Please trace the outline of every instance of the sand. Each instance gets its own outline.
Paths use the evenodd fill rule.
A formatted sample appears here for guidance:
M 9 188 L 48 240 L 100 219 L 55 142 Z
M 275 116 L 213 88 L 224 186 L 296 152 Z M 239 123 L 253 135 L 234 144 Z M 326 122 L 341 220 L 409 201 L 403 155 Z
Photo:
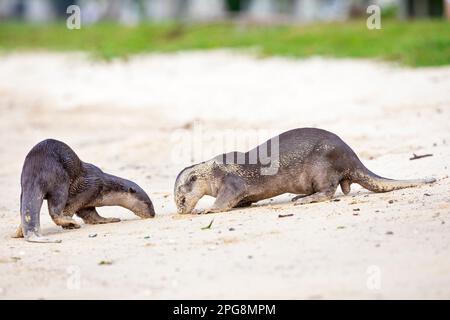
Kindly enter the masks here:
M 278 58 L 258 59 L 248 55 L 226 51 L 213 51 L 141 56 L 110 62 L 95 61 L 82 54 L 59 54 L 43 52 L 4 54 L 0 56 L 0 272 L 0 299 L 100 298 L 173 299 L 253 298 L 294 299 L 367 298 L 450 299 L 450 182 L 449 178 L 450 142 L 450 67 L 411 69 L 375 61 L 323 59 L 289 60 Z M 177 215 L 172 194 L 175 177 L 182 168 L 225 151 L 245 150 L 284 130 L 306 126 L 323 128 L 335 132 L 355 150 L 367 167 L 381 175 L 397 179 L 434 177 L 438 180 L 435 184 L 376 195 L 354 184 L 348 197 L 336 192 L 337 201 L 301 206 L 291 205 L 292 195 L 286 195 L 232 212 L 206 215 Z M 59 244 L 34 244 L 10 237 L 19 223 L 20 173 L 24 158 L 34 144 L 49 137 L 67 142 L 84 161 L 94 163 L 107 172 L 132 179 L 148 191 L 157 212 L 156 219 L 142 220 L 122 208 L 100 208 L 100 213 L 109 217 L 121 217 L 123 222 L 107 225 L 84 225 L 78 230 L 62 230 L 50 220 L 45 203 L 41 211 L 42 234 L 63 241 Z M 434 156 L 411 161 L 413 153 Z M 214 199 L 201 200 L 198 208 L 206 208 Z M 211 229 L 203 230 L 212 221 Z

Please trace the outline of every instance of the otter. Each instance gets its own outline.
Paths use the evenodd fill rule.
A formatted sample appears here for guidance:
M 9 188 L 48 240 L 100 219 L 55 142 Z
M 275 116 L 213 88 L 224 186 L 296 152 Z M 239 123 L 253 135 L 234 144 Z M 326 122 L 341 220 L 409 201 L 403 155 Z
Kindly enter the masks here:
M 119 218 L 105 218 L 100 216 L 94 208 L 104 206 L 121 206 L 128 209 L 141 218 L 150 218 L 155 216 L 153 204 L 146 192 L 135 183 L 131 181 L 105 173 L 94 165 L 81 161 L 73 150 L 65 143 L 52 139 L 47 139 L 34 146 L 26 157 L 21 174 L 21 188 L 20 205 L 21 223 L 15 237 L 23 237 L 30 242 L 62 242 L 58 240 L 53 240 L 41 236 L 40 229 L 40 210 L 44 200 L 47 200 L 49 214 L 56 224 L 66 229 L 80 228 L 79 224 L 72 218 L 75 213 L 87 224 L 98 224 L 120 222 Z
M 384 192 L 436 182 L 435 178 L 430 178 L 419 180 L 393 180 L 376 175 L 365 167 L 351 148 L 336 135 L 325 130 L 313 128 L 298 128 L 283 133 L 271 139 L 259 146 L 245 153 L 235 152 L 220 155 L 212 159 L 183 169 L 176 178 L 174 189 L 174 196 L 178 213 L 191 213 L 197 203 L 205 194 L 216 198 L 212 207 L 202 212 L 204 213 L 228 211 L 233 208 L 247 207 L 256 202 L 286 193 L 297 194 L 292 200 L 296 205 L 300 205 L 331 200 L 339 184 L 345 196 L 349 193 L 352 182 L 356 183 L 373 192 Z M 271 154 L 267 162 L 268 150 Z

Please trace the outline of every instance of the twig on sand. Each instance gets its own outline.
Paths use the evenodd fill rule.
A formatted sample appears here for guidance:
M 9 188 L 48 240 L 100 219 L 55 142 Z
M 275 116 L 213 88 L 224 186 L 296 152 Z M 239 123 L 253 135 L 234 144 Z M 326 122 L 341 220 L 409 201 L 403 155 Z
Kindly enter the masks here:
M 282 218 L 289 217 L 293 216 L 295 214 L 280 214 L 279 213 L 278 218 Z
M 434 155 L 432 154 L 416 155 L 417 154 L 413 153 L 413 157 L 409 158 L 409 160 L 415 160 L 427 157 L 430 157 Z
M 214 221 L 214 219 L 212 219 L 208 226 L 200 228 L 203 230 L 206 230 L 211 229 L 212 225 Z

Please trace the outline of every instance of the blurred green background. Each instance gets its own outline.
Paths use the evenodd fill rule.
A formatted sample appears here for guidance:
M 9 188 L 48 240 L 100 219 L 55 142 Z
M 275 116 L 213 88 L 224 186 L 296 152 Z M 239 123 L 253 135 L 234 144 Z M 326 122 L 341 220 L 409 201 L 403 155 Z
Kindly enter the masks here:
M 182 50 L 229 48 L 248 50 L 262 57 L 267 56 L 304 57 L 320 55 L 321 56 L 382 59 L 410 66 L 437 66 L 450 64 L 450 24 L 446 17 L 445 0 L 432 1 L 424 8 L 425 0 L 416 9 L 414 1 L 391 0 L 377 1 L 338 0 L 330 1 L 310 1 L 281 0 L 226 1 L 218 0 L 166 0 L 155 6 L 158 1 L 119 0 L 107 1 L 95 0 L 71 1 L 31 0 L 26 1 L 12 0 L 0 0 L 0 50 L 7 52 L 11 50 L 35 50 L 86 51 L 98 58 L 109 59 L 147 52 L 172 52 Z M 367 6 L 376 2 L 381 7 L 382 30 L 369 30 L 366 25 Z M 81 30 L 71 30 L 66 27 L 67 6 L 74 3 L 80 5 L 82 16 Z M 41 3 L 41 10 L 26 8 L 31 2 Z M 166 7 L 165 11 L 160 8 L 163 2 Z

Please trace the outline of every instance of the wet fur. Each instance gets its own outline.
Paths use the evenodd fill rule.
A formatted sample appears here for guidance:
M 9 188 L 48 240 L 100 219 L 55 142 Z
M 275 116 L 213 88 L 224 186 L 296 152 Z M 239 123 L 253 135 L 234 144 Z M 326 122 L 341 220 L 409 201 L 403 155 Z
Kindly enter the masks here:
M 349 194 L 351 183 L 356 183 L 373 192 L 385 192 L 435 182 L 434 178 L 419 180 L 394 180 L 381 177 L 371 172 L 365 167 L 351 148 L 335 134 L 324 130 L 312 128 L 301 128 L 288 131 L 279 135 L 279 171 L 274 175 L 262 175 L 260 170 L 263 166 L 259 160 L 254 164 L 223 164 L 226 155 L 220 155 L 208 161 L 186 168 L 179 174 L 175 183 L 175 202 L 180 213 L 190 213 L 200 198 L 204 195 L 216 197 L 215 205 L 206 212 L 213 212 L 226 211 L 236 207 L 248 206 L 252 203 L 286 193 L 291 193 L 299 195 L 293 199 L 297 205 L 330 200 L 339 185 L 344 194 Z M 241 156 L 248 160 L 250 151 L 245 154 L 234 152 L 235 156 Z
M 103 218 L 96 212 L 95 207 L 118 205 L 127 208 L 140 217 L 145 218 L 153 217 L 155 214 L 152 202 L 146 193 L 134 182 L 105 173 L 94 165 L 81 161 L 72 149 L 61 141 L 49 139 L 39 143 L 28 153 L 23 166 L 21 178 L 21 225 L 17 233 L 18 237 L 24 236 L 26 240 L 33 242 L 58 242 L 54 240 L 42 238 L 40 234 L 40 210 L 44 200 L 47 200 L 49 213 L 54 222 L 64 228 L 79 228 L 78 224 L 72 218 L 75 213 L 86 222 L 91 224 L 121 221 L 115 218 Z

